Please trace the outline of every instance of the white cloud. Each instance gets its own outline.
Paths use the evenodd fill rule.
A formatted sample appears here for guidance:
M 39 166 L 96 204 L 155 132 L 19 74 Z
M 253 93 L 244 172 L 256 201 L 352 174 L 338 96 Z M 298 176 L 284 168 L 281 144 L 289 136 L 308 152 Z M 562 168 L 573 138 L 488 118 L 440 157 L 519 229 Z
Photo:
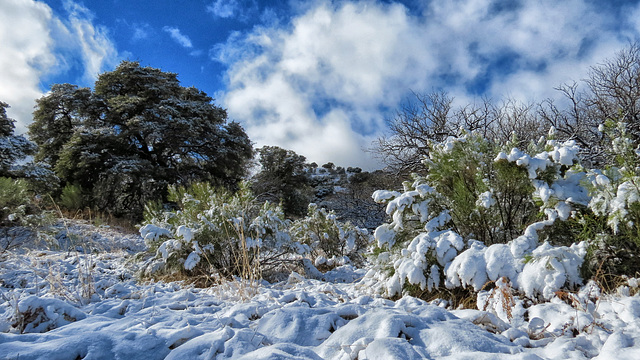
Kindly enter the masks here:
M 581 80 L 589 68 L 625 45 L 627 40 L 609 26 L 614 21 L 592 3 L 582 0 L 517 2 L 510 8 L 499 8 L 490 0 L 464 0 L 452 2 L 433 1 L 419 14 L 412 14 L 401 4 L 382 4 L 370 1 L 307 3 L 289 25 L 256 27 L 250 32 L 230 36 L 226 43 L 215 45 L 210 52 L 211 58 L 229 65 L 227 93 L 218 95 L 228 109 L 231 116 L 244 124 L 251 138 L 259 145 L 276 145 L 291 149 L 317 162 L 332 161 L 349 165 L 371 165 L 372 161 L 359 150 L 380 134 L 384 127 L 380 108 L 396 108 L 410 90 L 421 91 L 443 88 L 459 98 L 470 99 L 481 94 L 497 99 L 509 95 L 524 101 L 538 101 L 555 94 L 553 88 L 570 79 Z
M 192 48 L 193 46 L 191 41 L 189 37 L 183 35 L 179 29 L 174 27 L 173 27 L 166 26 L 162 29 L 170 35 L 172 39 L 182 46 L 186 48 Z
M 72 50 L 75 52 L 79 51 L 83 61 L 85 83 L 92 83 L 101 72 L 116 65 L 118 59 L 118 55 L 115 46 L 109 36 L 108 30 L 105 27 L 93 25 L 94 16 L 86 7 L 68 0 L 63 3 L 69 15 L 68 20 L 63 20 L 63 24 L 71 36 Z M 56 39 L 59 41 L 63 39 Z
M 104 28 L 93 26 L 93 15 L 85 8 L 70 1 L 65 1 L 64 5 L 67 12 L 67 17 L 58 17 L 45 3 L 29 0 L 9 0 L 4 2 L 0 14 L 0 42 L 2 49 L 0 57 L 0 99 L 11 106 L 7 115 L 17 120 L 16 133 L 26 132 L 26 127 L 31 121 L 35 100 L 43 95 L 40 78 L 67 70 L 76 60 L 84 70 L 83 82 L 91 83 L 99 73 L 116 62 L 117 53 Z
M 198 57 L 204 54 L 204 52 L 203 51 L 198 49 L 198 50 L 191 51 L 189 54 L 189 55 L 194 57 Z
M 239 3 L 235 0 L 217 0 L 206 8 L 208 12 L 212 13 L 214 16 L 222 18 L 229 18 L 233 17 L 236 13 L 240 11 Z
M 49 71 L 55 64 L 56 60 L 52 50 L 54 44 L 49 35 L 49 26 L 53 17 L 50 9 L 45 4 L 28 1 L 10 0 L 4 4 L 0 13 L 0 43 L 2 47 L 0 54 L 0 100 L 9 104 L 8 115 L 18 121 L 16 130 L 20 133 L 25 132 L 25 123 L 30 119 L 34 104 L 34 99 L 42 94 L 39 81 L 41 75 Z
M 133 35 L 132 36 L 131 41 L 138 41 L 143 40 L 148 38 L 150 33 L 151 29 L 150 25 L 145 23 L 144 24 L 134 23 L 131 27 L 133 31 Z

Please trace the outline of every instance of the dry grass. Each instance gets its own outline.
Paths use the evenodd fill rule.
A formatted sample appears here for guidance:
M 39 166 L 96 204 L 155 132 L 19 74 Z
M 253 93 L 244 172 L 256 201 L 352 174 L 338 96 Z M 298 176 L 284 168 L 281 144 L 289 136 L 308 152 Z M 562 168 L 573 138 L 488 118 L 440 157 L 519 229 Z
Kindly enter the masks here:
M 426 290 L 421 290 L 416 285 L 416 289 L 410 289 L 409 294 L 413 296 L 429 302 L 440 300 L 446 300 L 449 308 L 456 309 L 476 309 L 477 305 L 477 294 L 471 289 L 465 289 L 461 287 L 450 289 L 443 287 L 439 287 L 430 291 Z M 396 300 L 401 297 L 396 295 L 396 296 L 391 299 Z
M 149 276 L 153 281 L 168 282 L 180 282 L 185 286 L 194 286 L 200 288 L 209 288 L 218 293 L 227 297 L 232 293 L 235 300 L 247 301 L 258 294 L 262 279 L 262 268 L 260 262 L 260 252 L 259 247 L 249 247 L 241 224 L 231 224 L 233 234 L 227 233 L 230 242 L 238 240 L 238 245 L 236 249 L 229 249 L 230 265 L 227 269 L 216 269 L 206 251 L 200 252 L 201 260 L 209 266 L 198 266 L 191 270 L 187 270 L 182 267 L 170 272 L 159 272 Z
M 73 255 L 75 256 L 77 264 L 76 268 L 78 280 L 78 286 L 76 290 L 77 299 L 82 303 L 88 302 L 96 292 L 94 274 L 95 262 L 92 254 L 90 244 L 82 237 L 69 236 L 73 250 Z M 64 277 L 60 270 L 58 274 L 52 273 L 51 268 L 47 277 L 50 281 L 50 286 L 55 287 L 59 287 Z M 67 234 L 72 235 L 62 209 L 51 199 L 54 207 L 59 215 Z M 84 251 L 83 255 L 77 250 L 79 245 Z M 71 248 L 69 249 L 69 256 L 72 252 Z
M 89 208 L 73 211 L 62 208 L 59 206 L 51 199 L 52 204 L 52 209 L 56 211 L 60 217 L 65 219 L 84 220 L 96 226 L 108 226 L 117 229 L 117 230 L 126 234 L 138 234 L 138 225 L 133 221 L 126 218 L 116 217 L 112 214 L 106 212 L 93 210 Z
M 507 318 L 510 322 L 513 318 L 512 310 L 516 304 L 509 281 L 506 277 L 503 277 L 495 282 L 489 282 L 484 285 L 483 289 L 489 286 L 493 285 L 493 288 L 489 291 L 489 295 L 485 302 L 482 310 L 486 311 L 492 302 L 496 302 L 497 301 L 504 312 L 507 316 Z

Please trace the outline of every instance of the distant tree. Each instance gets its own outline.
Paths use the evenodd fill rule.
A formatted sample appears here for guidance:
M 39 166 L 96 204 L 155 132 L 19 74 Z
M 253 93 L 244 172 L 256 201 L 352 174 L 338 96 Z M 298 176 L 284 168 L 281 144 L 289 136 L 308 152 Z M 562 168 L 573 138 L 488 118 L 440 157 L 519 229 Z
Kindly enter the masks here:
M 332 172 L 334 170 L 335 166 L 333 162 L 329 162 L 324 164 L 323 163 L 322 168 L 323 168 L 330 172 Z
M 258 149 L 259 159 L 261 170 L 253 177 L 252 186 L 253 191 L 260 200 L 268 200 L 274 202 L 282 202 L 284 210 L 287 215 L 303 216 L 306 212 L 311 198 L 311 188 L 309 185 L 309 175 L 305 170 L 306 162 L 306 157 L 296 154 L 293 150 L 288 150 L 275 146 L 265 146 Z
M 38 101 L 30 134 L 42 150 L 35 156 L 55 166 L 56 174 L 67 184 L 75 184 L 86 190 L 97 208 L 118 214 L 140 218 L 145 202 L 164 198 L 168 184 L 186 185 L 195 181 L 206 181 L 218 185 L 233 187 L 246 173 L 247 165 L 254 153 L 249 139 L 240 125 L 229 121 L 225 110 L 213 104 L 213 99 L 197 88 L 181 86 L 176 74 L 149 67 L 142 67 L 136 62 L 123 61 L 114 71 L 101 74 L 95 84 L 93 91 L 66 84 L 54 85 L 51 92 Z
M 11 168 L 18 161 L 35 152 L 35 144 L 29 141 L 22 135 L 14 135 L 15 121 L 7 116 L 6 111 L 9 105 L 0 101 L 0 177 L 15 177 L 20 176 L 20 170 Z
M 578 83 L 565 84 L 557 88 L 568 100 L 568 104 L 557 105 L 553 100 L 547 100 L 540 104 L 539 111 L 542 118 L 550 125 L 557 129 L 558 136 L 562 139 L 573 139 L 583 148 L 583 160 L 586 165 L 597 166 L 603 163 L 610 164 L 615 160 L 607 155 L 612 139 L 607 138 L 598 128 L 607 120 L 619 121 L 623 123 L 631 139 L 636 145 L 640 144 L 640 42 L 634 42 L 624 49 L 617 53 L 615 57 L 591 68 L 588 78 L 584 81 L 586 85 L 585 89 L 579 89 Z
M 453 105 L 454 99 L 445 92 L 435 92 L 425 94 L 417 93 L 398 110 L 394 116 L 387 120 L 389 134 L 379 138 L 374 144 L 372 151 L 397 174 L 421 173 L 424 169 L 422 162 L 429 152 L 429 143 L 433 141 L 440 142 L 451 136 L 458 136 L 461 129 L 471 132 L 475 132 L 494 143 L 506 143 L 514 137 L 523 145 L 537 138 L 546 132 L 531 106 L 518 103 L 513 100 L 507 100 L 500 104 L 494 104 L 488 98 L 456 109 Z

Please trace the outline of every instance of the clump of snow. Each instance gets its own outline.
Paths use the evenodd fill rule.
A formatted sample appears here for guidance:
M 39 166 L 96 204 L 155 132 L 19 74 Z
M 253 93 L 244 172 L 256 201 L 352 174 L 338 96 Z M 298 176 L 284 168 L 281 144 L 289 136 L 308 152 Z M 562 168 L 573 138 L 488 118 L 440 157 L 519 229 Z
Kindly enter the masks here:
M 372 197 L 374 201 L 380 203 L 399 196 L 402 194 L 396 191 L 381 190 L 377 190 L 373 193 Z
M 33 295 L 19 301 L 16 311 L 16 314 L 13 319 L 14 325 L 23 333 L 43 333 L 79 320 L 86 318 L 86 314 L 73 306 L 63 301 L 52 298 L 43 298 Z
M 491 192 L 492 191 L 487 191 L 485 192 L 480 194 L 477 201 L 476 202 L 477 206 L 482 206 L 480 207 L 488 208 L 487 209 L 496 204 L 496 201 Z
M 148 224 L 140 227 L 140 234 L 144 240 L 148 243 L 155 241 L 163 237 L 169 237 L 172 235 L 169 230 L 153 224 Z
M 555 247 L 546 242 L 531 253 L 531 256 L 524 266 L 521 273 L 518 278 L 518 284 L 521 289 L 527 296 L 532 297 L 539 295 L 546 299 L 550 299 L 556 291 L 566 287 L 573 287 L 582 283 L 579 271 L 586 254 L 586 244 L 583 242 L 575 244 L 570 247 Z

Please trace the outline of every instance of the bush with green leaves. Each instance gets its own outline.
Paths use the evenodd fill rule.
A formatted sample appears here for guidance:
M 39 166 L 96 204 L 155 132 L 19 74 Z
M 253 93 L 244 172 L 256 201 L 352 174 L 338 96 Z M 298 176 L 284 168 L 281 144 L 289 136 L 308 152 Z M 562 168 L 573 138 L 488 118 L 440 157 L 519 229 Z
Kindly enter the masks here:
M 37 101 L 33 122 L 29 127 L 29 136 L 39 147 L 34 160 L 48 163 L 63 183 L 79 184 L 83 187 L 86 201 L 98 210 L 140 221 L 145 203 L 155 200 L 166 201 L 166 185 L 187 185 L 193 182 L 209 182 L 232 188 L 246 175 L 253 151 L 249 138 L 238 123 L 229 120 L 225 110 L 215 105 L 212 98 L 198 89 L 181 85 L 176 74 L 142 66 L 136 62 L 124 61 L 112 71 L 100 74 L 92 89 L 66 84 L 54 84 L 48 93 Z M 0 174 L 3 165 L 0 160 Z
M 165 273 L 179 272 L 189 275 L 210 275 L 214 273 L 224 276 L 246 276 L 248 271 L 254 271 L 270 265 L 277 258 L 289 253 L 306 252 L 308 248 L 292 241 L 288 231 L 289 221 L 284 218 L 282 207 L 267 202 L 262 205 L 255 201 L 247 183 L 241 183 L 239 190 L 234 193 L 221 189 L 217 189 L 206 183 L 195 183 L 188 187 L 169 186 L 169 200 L 175 202 L 177 208 L 173 210 L 165 210 L 158 202 L 146 205 L 144 225 L 140 231 L 146 242 L 155 253 L 152 261 L 147 264 L 146 272 L 150 274 L 158 272 Z
M 23 179 L 15 179 L 0 177 L 0 255 L 8 250 L 19 247 L 24 241 L 32 239 L 40 239 L 45 234 L 40 231 L 43 226 L 50 225 L 53 221 L 53 216 L 51 211 L 42 211 L 39 204 L 40 198 L 34 195 L 30 189 L 29 182 Z M 28 227 L 32 232 L 25 238 L 23 227 Z
M 79 185 L 71 184 L 67 184 L 62 190 L 60 197 L 60 205 L 66 209 L 72 211 L 76 210 L 80 210 L 83 208 L 84 204 L 82 191 L 82 187 Z
M 29 191 L 27 182 L 25 180 L 0 177 L 0 223 L 8 225 L 18 223 L 20 219 L 24 218 L 31 211 L 30 207 L 31 203 L 31 195 Z
M 553 135 L 531 146 L 533 156 L 516 148 L 499 148 L 475 134 L 471 133 L 430 145 L 430 157 L 425 162 L 427 176 L 415 176 L 413 183 L 405 182 L 403 192 L 381 190 L 374 193 L 374 200 L 387 204 L 387 213 L 393 221 L 377 228 L 374 235 L 379 246 L 373 259 L 386 281 L 387 294 L 392 296 L 410 288 L 431 291 L 443 286 L 448 288 L 471 287 L 477 291 L 488 281 L 495 281 L 504 276 L 513 283 L 514 288 L 523 290 L 530 297 L 549 297 L 562 286 L 580 283 L 579 271 L 586 249 L 585 243 L 568 246 L 554 246 L 547 242 L 540 244 L 540 236 L 548 236 L 542 240 L 551 240 L 553 232 L 543 232 L 561 221 L 567 220 L 586 207 L 589 201 L 587 191 L 580 184 L 587 176 L 577 164 L 578 147 L 571 141 L 560 143 L 553 139 Z M 550 274 L 544 269 L 553 269 Z
M 355 226 L 348 222 L 345 223 L 338 221 L 336 214 L 323 208 L 319 208 L 316 204 L 310 204 L 308 208 L 308 213 L 306 217 L 294 221 L 291 227 L 291 234 L 293 238 L 300 242 L 309 246 L 311 250 L 311 255 L 316 264 L 322 264 L 324 260 L 330 260 L 347 257 L 351 261 L 357 264 L 361 264 L 363 260 L 361 254 L 370 243 L 370 237 L 367 230 Z
M 480 136 L 470 135 L 462 138 L 441 143 L 431 143 L 430 158 L 425 161 L 428 183 L 433 185 L 437 200 L 438 211 L 447 210 L 451 220 L 452 229 L 465 238 L 473 238 L 489 245 L 496 243 L 506 243 L 519 235 L 527 225 L 534 221 L 538 213 L 538 208 L 532 199 L 533 188 L 526 169 L 506 159 L 494 159 L 500 148 Z
M 580 220 L 585 228 L 582 236 L 588 236 L 594 239 L 589 250 L 588 259 L 589 267 L 586 274 L 590 275 L 598 272 L 603 275 L 626 275 L 635 276 L 640 273 L 640 218 L 640 147 L 635 147 L 633 138 L 626 129 L 624 123 L 610 120 L 601 125 L 599 129 L 607 138 L 611 139 L 611 146 L 608 151 L 613 163 L 600 170 L 595 169 L 588 172 L 588 180 L 585 185 L 591 196 L 589 207 L 592 213 Z

